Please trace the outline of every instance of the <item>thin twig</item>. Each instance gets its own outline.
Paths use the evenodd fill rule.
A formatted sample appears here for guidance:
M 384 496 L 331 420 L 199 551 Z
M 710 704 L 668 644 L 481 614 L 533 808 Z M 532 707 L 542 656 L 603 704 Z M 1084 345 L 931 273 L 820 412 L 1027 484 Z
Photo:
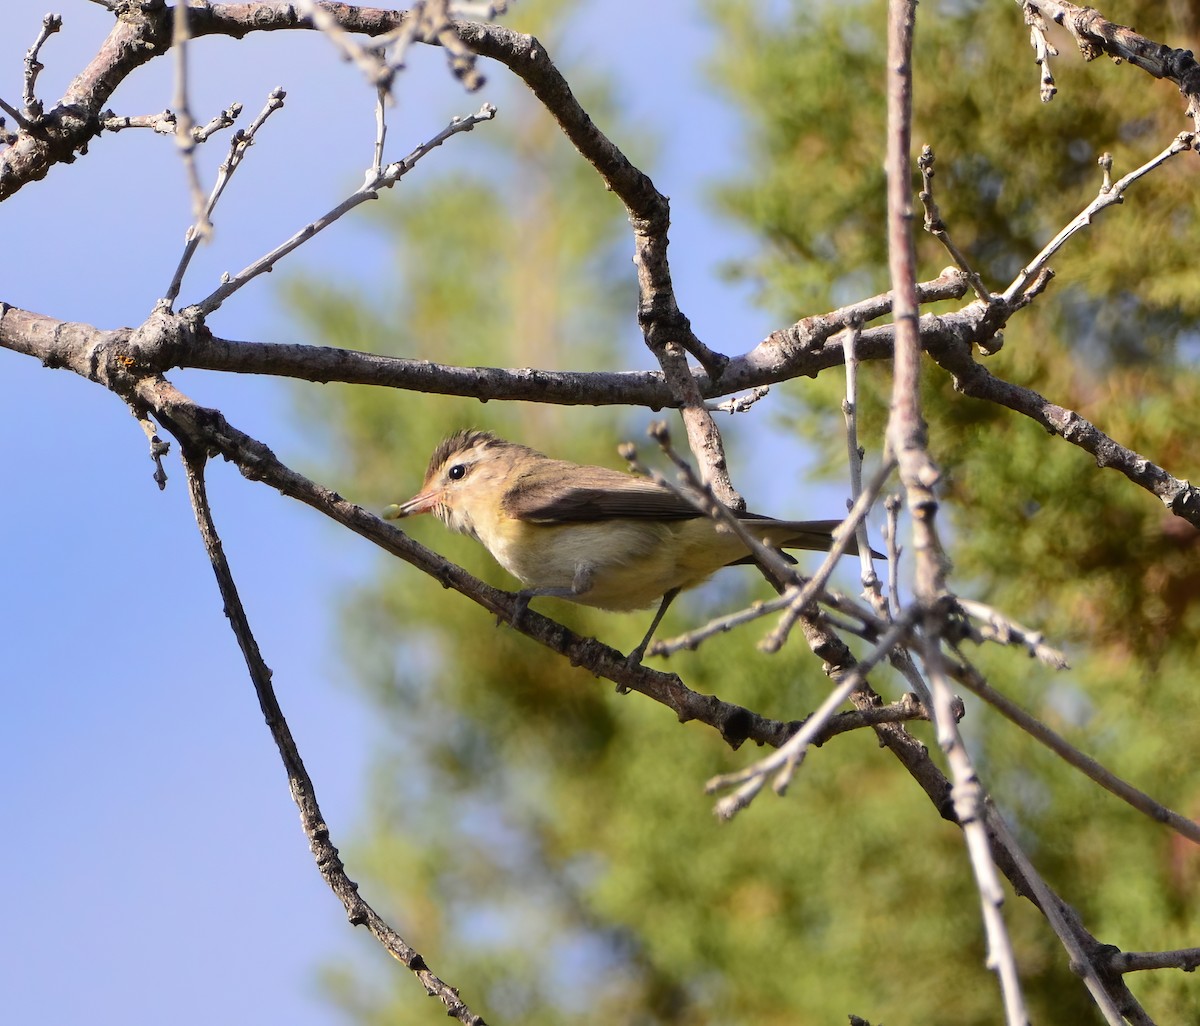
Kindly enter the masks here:
M 204 142 L 218 131 L 232 126 L 242 111 L 243 105 L 239 102 L 235 102 L 211 119 L 209 123 L 202 127 L 192 127 L 192 139 L 197 145 Z M 282 94 L 282 90 L 277 90 L 280 94 Z
M 436 997 L 445 1005 L 448 1015 L 469 1026 L 485 1026 L 483 1019 L 468 1008 L 459 997 L 457 989 L 443 982 L 428 968 L 422 955 L 411 947 L 358 893 L 358 885 L 349 878 L 318 804 L 313 782 L 307 771 L 271 683 L 272 672 L 263 659 L 242 604 L 215 525 L 207 497 L 204 476 L 205 457 L 202 451 L 192 450 L 181 437 L 189 494 L 204 545 L 214 570 L 226 614 L 242 652 L 265 720 L 283 760 L 293 798 L 300 812 L 302 825 L 322 877 L 342 902 L 353 925 L 365 925 L 389 953 L 413 972 L 428 994 Z
M 376 133 L 372 169 L 375 176 L 382 176 L 384 165 L 385 142 L 387 132 L 386 107 L 390 97 L 388 90 L 381 86 L 377 88 L 375 113 L 376 121 Z
M 962 828 L 976 882 L 988 944 L 987 967 L 997 973 L 1001 986 L 1007 1023 L 1011 1026 L 1027 1026 L 1028 1021 L 1011 941 L 1001 911 L 1004 895 L 996 869 L 985 823 L 986 796 L 965 746 L 955 718 L 954 696 L 946 674 L 944 658 L 936 642 L 925 638 L 921 653 L 933 700 L 933 718 L 940 746 L 946 755 L 953 784 L 951 795 L 956 817 Z
M 768 600 L 757 600 L 744 609 L 711 620 L 702 626 L 673 638 L 653 641 L 647 648 L 646 657 L 669 656 L 679 651 L 697 649 L 701 643 L 721 633 L 727 633 L 745 624 L 787 608 L 803 585 L 792 585 L 776 598 Z
M 1125 1026 L 1126 1021 L 1099 975 L 1093 962 L 1088 956 L 1073 925 L 1068 919 L 1062 902 L 1041 877 L 1012 835 L 1006 823 L 990 803 L 985 812 L 988 827 L 999 847 L 1003 848 L 1033 892 L 1032 896 L 1053 930 L 1059 938 L 1070 957 L 1072 970 L 1082 976 L 1087 987 L 1110 1026 Z
M 953 374 L 955 388 L 964 395 L 994 403 L 1022 414 L 1049 431 L 1092 455 L 1098 467 L 1114 469 L 1136 485 L 1157 497 L 1175 515 L 1200 529 L 1200 488 L 1185 479 L 1178 478 L 1142 454 L 1120 444 L 1074 410 L 1053 403 L 1032 389 L 999 378 L 972 357 L 968 339 L 943 337 L 932 334 L 925 337 L 925 349 L 941 367 Z
M 1049 103 L 1058 91 L 1050 66 L 1050 58 L 1059 56 L 1059 52 L 1047 39 L 1047 28 L 1041 12 L 1029 2 L 1022 3 L 1025 23 L 1030 26 L 1030 42 L 1035 51 L 1035 60 L 1040 69 L 1040 80 L 1039 84 L 1040 98 L 1043 103 Z
M 967 279 L 978 298 L 985 303 L 991 303 L 992 297 L 981 277 L 970 265 L 966 257 L 952 240 L 948 231 L 933 193 L 933 185 L 935 157 L 932 147 L 925 145 L 918 160 L 918 166 L 922 174 L 923 184 L 919 197 L 925 212 L 923 228 L 940 241 Z
M 862 466 L 865 453 L 858 439 L 858 359 L 856 345 L 861 332 L 861 324 L 855 321 L 842 334 L 845 364 L 846 393 L 842 403 L 846 434 L 851 509 L 862 493 Z M 878 578 L 874 570 L 865 518 L 856 526 L 855 533 L 859 553 L 862 583 L 867 590 L 878 587 Z
M 911 611 L 892 625 L 873 650 L 848 673 L 786 743 L 774 752 L 741 770 L 711 778 L 705 785 L 705 792 L 711 794 L 733 787 L 738 789 L 717 802 L 714 811 L 719 819 L 728 820 L 749 805 L 772 773 L 779 772 L 774 787 L 777 794 L 784 794 L 808 747 L 834 713 L 864 681 L 871 669 L 887 656 L 891 649 L 908 635 L 915 620 L 915 612 Z
M 186 0 L 180 0 L 175 4 L 172 46 L 175 53 L 175 85 L 173 103 L 177 124 L 175 135 L 177 145 L 183 161 L 191 201 L 193 220 L 193 229 L 198 237 L 204 238 L 210 236 L 212 228 L 205 211 L 205 199 L 195 158 L 196 141 L 194 137 L 195 122 L 190 111 L 188 92 L 188 70 L 189 10 Z
M 901 605 L 899 582 L 899 558 L 902 550 L 899 544 L 899 514 L 903 500 L 899 494 L 892 494 L 885 498 L 884 505 L 886 516 L 886 526 L 885 541 L 887 552 L 889 609 L 893 617 L 898 615 Z
M 1196 133 L 1182 132 L 1156 156 L 1114 183 L 1109 182 L 1108 169 L 1111 165 L 1111 158 L 1105 153 L 1098 161 L 1104 169 L 1104 180 L 1096 197 L 1052 239 L 1034 259 L 1017 276 L 1003 294 L 1003 302 L 1011 303 L 1018 299 L 1057 251 L 1078 232 L 1090 225 L 1093 217 L 1111 205 L 1122 203 L 1124 192 L 1135 182 L 1177 154 L 1195 148 Z
M 912 197 L 909 183 L 912 121 L 912 51 L 916 0 L 890 0 L 888 25 L 886 174 L 887 180 L 887 229 L 890 277 L 895 300 L 896 331 L 892 404 L 886 435 L 889 450 L 896 458 L 912 514 L 917 570 L 914 589 L 921 614 L 922 642 L 920 654 L 932 692 L 934 720 L 939 743 L 947 757 L 953 782 L 951 796 L 956 817 L 961 826 L 979 894 L 988 947 L 987 965 L 998 973 L 1008 1026 L 1026 1026 L 1028 1020 L 1011 943 L 1000 910 L 1003 896 L 982 818 L 984 793 L 958 731 L 954 697 L 945 675 L 939 639 L 945 623 L 945 559 L 936 528 L 938 469 L 928 453 L 920 399 L 920 348 Z
M 390 90 L 394 72 L 378 51 L 378 44 L 367 47 L 362 46 L 341 26 L 333 15 L 314 0 L 296 0 L 296 7 L 304 15 L 310 18 L 314 26 L 329 39 L 345 60 L 354 63 L 363 72 L 371 86 L 384 91 Z
M 132 405 L 131 409 L 146 436 L 150 449 L 149 456 L 155 464 L 155 471 L 153 478 L 160 491 L 165 489 L 168 479 L 161 458 L 169 452 L 170 444 L 162 439 L 156 426 L 143 408 Z
M 219 288 L 192 307 L 203 315 L 212 314 L 226 299 L 260 274 L 271 271 L 278 261 L 363 202 L 377 198 L 380 190 L 391 187 L 413 168 L 421 158 L 453 136 L 472 130 L 479 123 L 489 121 L 495 116 L 496 107 L 486 102 L 475 114 L 464 117 L 455 117 L 448 126 L 428 141 L 420 145 L 405 158 L 388 166 L 381 175 L 368 174 L 368 180 L 348 198 L 320 218 L 306 225 L 287 240 L 233 276 L 225 275 Z
M 669 639 L 651 641 L 646 652 L 647 657 L 661 656 L 666 657 L 680 651 L 694 651 L 705 641 L 719 634 L 727 633 L 740 626 L 788 607 L 791 599 L 799 590 L 799 586 L 794 584 L 774 599 L 756 601 L 746 608 L 713 619 L 700 627 Z
M 31 122 L 16 108 L 0 97 L 0 108 L 17 123 L 18 127 L 25 131 L 29 131 L 33 126 Z
M 881 490 L 895 468 L 895 461 L 887 460 L 879 467 L 851 506 L 846 517 L 833 532 L 832 543 L 822 563 L 791 601 L 787 610 L 777 626 L 759 643 L 759 650 L 773 654 L 781 649 L 800 615 L 824 587 L 841 557 L 859 532 L 865 535 L 865 519 Z M 871 549 L 868 543 L 865 547 L 869 561 Z
M 1081 751 L 1043 722 L 991 686 L 977 668 L 959 653 L 962 663 L 948 667 L 956 680 L 1069 765 L 1074 767 L 1103 788 L 1149 818 L 1165 825 L 1194 843 L 1200 844 L 1200 824 L 1169 808 L 1118 776 L 1096 760 Z
M 1024 648 L 1032 657 L 1057 670 L 1067 670 L 1070 665 L 1062 652 L 1045 644 L 1043 634 L 1026 628 L 989 605 L 968 599 L 957 598 L 958 606 L 972 619 L 980 621 L 980 628 L 975 628 L 968 624 L 973 641 L 992 641 L 1002 645 L 1010 645 Z
M 35 41 L 26 53 L 24 61 L 24 80 L 23 101 L 26 115 L 30 121 L 37 121 L 43 113 L 43 104 L 36 97 L 35 89 L 37 77 L 44 67 L 38 60 L 40 49 L 50 36 L 62 29 L 62 16 L 54 13 L 46 13 L 43 18 L 41 29 Z
M 115 132 L 131 128 L 148 128 L 159 134 L 174 134 L 177 127 L 177 120 L 175 115 L 171 110 L 167 109 L 160 113 L 152 115 L 120 116 L 116 115 L 110 110 L 104 111 L 100 116 L 100 124 L 103 130 Z
M 646 651 L 647 656 L 668 656 L 678 651 L 696 649 L 701 643 L 718 634 L 727 633 L 737 627 L 796 605 L 796 600 L 808 582 L 802 577 L 798 583 L 788 585 L 778 597 L 768 600 L 757 600 L 744 609 L 714 619 L 700 627 L 671 639 L 652 642 Z M 821 610 L 821 616 L 838 629 L 875 642 L 891 621 L 877 616 L 848 597 L 837 592 L 820 591 L 804 604 L 806 608 L 813 600 L 855 618 L 856 622 L 836 618 L 826 610 Z
M 732 414 L 742 413 L 747 411 L 756 403 L 769 394 L 770 388 L 764 385 L 756 387 L 748 393 L 733 397 L 728 400 L 718 403 L 705 402 L 705 408 L 712 412 L 726 412 Z
M 274 111 L 283 107 L 286 93 L 282 88 L 276 87 L 269 95 L 266 105 L 246 130 L 237 132 L 231 137 L 229 154 L 219 167 L 217 178 L 204 207 L 201 220 L 194 222 L 185 235 L 185 247 L 172 279 L 164 296 L 164 301 L 169 308 L 179 294 L 185 273 L 204 235 L 203 224 L 212 225 L 211 217 L 216 205 L 233 174 L 244 158 L 258 131 Z M 236 104 L 223 113 L 235 119 L 241 111 L 241 104 Z
M 1146 952 L 1119 952 L 1111 955 L 1108 961 L 1108 968 L 1115 972 L 1123 973 L 1170 968 L 1177 968 L 1187 972 L 1193 972 L 1200 967 L 1200 947 Z

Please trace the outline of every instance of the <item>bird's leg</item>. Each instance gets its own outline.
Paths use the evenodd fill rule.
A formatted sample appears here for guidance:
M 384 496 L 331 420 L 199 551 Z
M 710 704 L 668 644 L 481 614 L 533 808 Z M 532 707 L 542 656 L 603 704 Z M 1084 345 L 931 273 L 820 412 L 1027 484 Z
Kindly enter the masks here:
M 658 609 L 641 643 L 626 657 L 627 665 L 634 666 L 640 665 L 646 649 L 670 604 L 679 593 L 680 588 L 674 588 L 665 593 Z
M 575 600 L 591 589 L 593 581 L 592 565 L 584 563 L 577 566 L 572 583 L 569 587 L 551 587 L 523 589 L 517 593 L 517 602 L 512 621 L 514 626 L 518 623 L 533 597 L 552 597 Z

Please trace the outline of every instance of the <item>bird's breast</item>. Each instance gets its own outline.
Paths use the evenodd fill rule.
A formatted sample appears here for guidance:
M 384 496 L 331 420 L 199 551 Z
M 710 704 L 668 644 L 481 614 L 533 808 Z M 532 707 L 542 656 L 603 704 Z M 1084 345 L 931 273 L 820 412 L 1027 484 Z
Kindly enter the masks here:
M 646 608 L 672 589 L 687 589 L 704 581 L 715 571 L 746 552 L 731 535 L 718 535 L 711 522 L 703 519 L 672 521 L 624 519 L 553 525 L 535 524 L 510 518 L 496 518 L 488 522 L 475 521 L 477 535 L 498 562 L 528 588 L 569 589 L 585 575 L 591 586 L 573 600 L 605 610 L 621 611 Z

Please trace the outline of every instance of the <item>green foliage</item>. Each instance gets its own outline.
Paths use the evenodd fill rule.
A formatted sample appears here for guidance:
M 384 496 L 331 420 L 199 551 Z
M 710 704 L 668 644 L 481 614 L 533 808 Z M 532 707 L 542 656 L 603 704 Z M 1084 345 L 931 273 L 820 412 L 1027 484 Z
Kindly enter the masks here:
M 410 568 L 388 561 L 375 584 L 346 601 L 346 650 L 389 738 L 377 757 L 371 821 L 350 863 L 371 896 L 472 1006 L 494 1021 L 533 1024 L 787 1024 L 840 1022 L 849 1011 L 877 1022 L 994 1023 L 998 1004 L 961 839 L 868 735 L 842 737 L 810 755 L 784 802 L 766 794 L 733 824 L 716 824 L 698 782 L 751 758 L 635 695 L 623 696 L 554 658 Z M 1081 745 L 1175 807 L 1196 812 L 1196 776 L 1180 755 L 1196 748 L 1191 654 L 1196 642 L 1197 544 L 1151 497 L 1021 418 L 960 397 L 933 366 L 924 377 L 933 452 L 943 467 L 957 586 L 1070 644 L 1077 669 L 1059 678 L 1010 652 L 972 652 L 992 681 Z M 315 281 L 293 282 L 287 297 L 309 333 L 323 342 L 444 362 L 572 368 L 613 364 L 633 296 L 617 206 L 532 102 L 488 128 L 489 154 L 435 185 L 410 184 L 384 229 L 396 239 L 397 270 L 383 295 Z M 720 206 L 762 238 L 760 253 L 732 271 L 759 283 L 762 300 L 786 319 L 883 288 L 883 3 L 793 4 L 778 18 L 752 0 L 709 4 L 723 35 L 713 72 L 746 115 L 747 171 L 717 191 Z M 1112 150 L 1120 174 L 1150 157 L 1179 129 L 1176 98 L 1151 89 L 1137 70 L 1082 64 L 1066 46 L 1055 66 L 1062 92 L 1043 107 L 1018 4 L 925 2 L 918 17 L 917 138 L 936 147 L 939 203 L 954 236 L 997 289 L 1095 193 L 1097 151 Z M 1183 477 L 1193 455 L 1199 382 L 1186 356 L 1200 301 L 1192 257 L 1196 210 L 1181 163 L 1146 179 L 1054 263 L 1060 276 L 1046 297 L 1015 321 L 990 368 L 1072 407 Z M 965 722 L 984 777 L 1046 874 L 1101 938 L 1131 948 L 1184 946 L 1197 932 L 1195 856 L 974 703 Z M 433 444 L 451 429 L 476 423 L 523 440 L 553 437 L 555 452 L 609 463 L 620 431 L 614 414 L 329 387 L 304 412 L 332 433 L 327 481 L 376 507 L 414 494 Z M 818 704 L 824 679 L 810 656 L 759 657 L 749 636 L 730 635 L 670 663 L 691 686 L 785 719 Z M 1089 1000 L 1037 912 L 1017 898 L 1006 908 L 1035 1021 L 1092 1022 Z M 440 1020 L 415 983 L 390 968 L 378 974 L 342 967 L 327 973 L 330 994 L 357 1023 Z M 840 460 L 836 375 L 791 387 L 793 426 Z M 1194 980 L 1158 973 L 1132 982 L 1161 1021 L 1193 1021 L 1200 1010 Z M 512 586 L 476 544 L 416 521 L 413 535 L 489 580 Z M 546 604 L 573 627 L 629 648 L 647 621 Z M 887 407 L 885 369 L 865 367 L 862 400 L 864 439 L 877 438 Z M 1136 4 L 1139 29 L 1170 40 L 1165 4 Z M 584 101 L 609 129 L 618 117 L 602 96 Z M 929 242 L 922 255 L 930 274 L 949 261 Z
M 1197 643 L 1200 558 L 1195 532 L 1145 492 L 1025 419 L 955 394 L 945 374 L 930 366 L 923 380 L 932 451 L 945 472 L 943 524 L 948 522 L 956 588 L 984 598 L 1069 647 L 1077 666 L 1066 681 L 1016 667 L 1012 654 L 979 654 L 993 682 L 1101 759 L 1173 807 L 1195 814 L 1197 778 L 1179 762 L 1192 745 L 1177 712 L 1195 707 L 1194 691 L 1178 691 Z M 917 31 L 915 137 L 937 153 L 936 193 L 949 230 L 993 288 L 999 289 L 1096 193 L 1096 153 L 1110 151 L 1117 177 L 1150 159 L 1183 127 L 1179 98 L 1123 68 L 1078 62 L 1068 41 L 1054 67 L 1061 93 L 1048 107 L 1037 102 L 1031 54 L 1017 42 L 1013 11 L 1001 4 L 922 3 Z M 766 31 L 756 4 L 723 3 L 712 10 L 739 43 L 717 60 L 721 79 L 747 110 L 765 112 L 753 129 L 751 173 L 717 192 L 723 207 L 765 239 L 760 255 L 731 272 L 761 283 L 763 300 L 787 318 L 848 298 L 847 285 L 884 289 L 883 202 L 882 3 L 863 3 L 851 28 L 844 5 L 796 7 L 785 28 L 771 24 L 769 53 L 806 55 L 804 60 L 751 60 Z M 1200 382 L 1193 361 L 1200 281 L 1194 258 L 1197 224 L 1191 161 L 1177 161 L 1144 179 L 1053 260 L 1057 278 L 1044 298 L 1013 321 L 989 369 L 1082 414 L 1115 438 L 1182 477 L 1193 476 Z M 1104 940 L 1131 948 L 1178 947 L 1195 935 L 1196 914 L 1180 904 L 1180 880 L 1194 880 L 1195 856 L 983 710 L 972 707 L 967 726 L 982 752 L 993 796 L 1018 821 L 1042 868 Z M 1021 965 L 1048 965 L 1049 986 L 1026 979 L 1042 1018 L 1064 1021 L 1076 990 L 1034 918 L 1018 933 Z M 796 392 L 792 424 L 823 447 L 829 462 L 841 458 L 835 399 L 842 384 L 829 379 Z M 1195 982 L 1162 972 L 1130 981 L 1160 1021 L 1192 1021 L 1200 1008 Z M 1173 23 L 1169 4 L 1139 3 L 1105 14 L 1131 21 L 1152 38 L 1177 42 L 1186 26 Z M 861 399 L 870 432 L 886 417 L 888 379 L 868 370 Z M 857 69 L 852 110 L 835 125 L 827 75 Z M 928 275 L 949 261 L 928 238 L 921 250 Z M 935 919 L 951 896 L 937 895 L 921 911 Z M 813 260 L 833 260 L 832 275 Z

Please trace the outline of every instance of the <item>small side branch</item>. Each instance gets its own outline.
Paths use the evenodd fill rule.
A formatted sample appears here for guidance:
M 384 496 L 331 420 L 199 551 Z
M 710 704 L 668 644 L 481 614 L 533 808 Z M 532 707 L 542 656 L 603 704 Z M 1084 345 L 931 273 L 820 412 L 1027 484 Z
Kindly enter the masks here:
M 942 244 L 963 273 L 978 298 L 985 303 L 990 303 L 992 298 L 991 294 L 984 284 L 980 276 L 970 265 L 965 256 L 954 243 L 950 236 L 933 193 L 933 185 L 935 157 L 932 147 L 925 145 L 917 162 L 922 175 L 923 187 L 919 197 L 925 212 L 923 228 Z
M 958 682 L 1068 764 L 1148 818 L 1163 824 L 1194 843 L 1200 844 L 1200 824 L 1169 808 L 1115 774 L 1105 766 L 1081 751 L 1044 723 L 990 685 L 980 672 L 964 658 L 960 665 L 951 665 L 948 670 Z
M 1011 943 L 1000 909 L 1004 898 L 983 820 L 985 793 L 972 764 L 955 719 L 955 699 L 946 676 L 939 640 L 945 625 L 947 563 L 936 527 L 938 504 L 935 488 L 941 475 L 928 450 L 920 396 L 920 340 L 910 164 L 912 124 L 912 51 L 917 0 L 889 0 L 887 67 L 887 133 L 886 150 L 888 259 L 895 304 L 896 329 L 892 405 L 886 431 L 887 450 L 895 456 L 912 516 L 916 571 L 914 579 L 915 604 L 921 611 L 920 653 L 930 687 L 938 742 L 945 753 L 953 783 L 951 795 L 955 816 L 961 826 L 978 893 L 987 940 L 987 966 L 998 974 L 1008 1026 L 1026 1026 L 1028 1018 Z
M 313 783 L 305 767 L 271 683 L 272 672 L 263 659 L 242 604 L 209 508 L 204 477 L 205 459 L 202 451 L 193 450 L 181 437 L 189 494 L 202 538 L 216 577 L 226 614 L 245 659 L 264 717 L 282 758 L 294 800 L 300 812 L 302 824 L 321 875 L 345 907 L 352 925 L 365 925 L 390 955 L 411 970 L 430 996 L 437 997 L 446 1008 L 448 1015 L 466 1026 L 485 1026 L 484 1020 L 461 1001 L 457 989 L 445 983 L 428 968 L 422 955 L 410 946 L 358 893 L 358 886 L 348 876 L 318 804 Z
M 169 308 L 179 294 L 183 278 L 200 242 L 205 236 L 204 224 L 211 228 L 211 217 L 216 205 L 233 174 L 244 158 L 258 131 L 274 111 L 283 106 L 286 94 L 282 88 L 276 87 L 269 95 L 267 103 L 248 128 L 233 135 L 228 156 L 218 169 L 218 176 L 199 219 L 195 221 L 186 234 L 184 251 L 163 300 Z M 235 104 L 203 129 L 193 129 L 194 137 L 207 132 L 195 141 L 202 142 L 226 119 L 228 124 L 241 113 L 241 104 Z
M 175 134 L 178 121 L 173 111 L 167 109 L 158 114 L 150 115 L 118 116 L 111 110 L 104 111 L 100 116 L 100 125 L 103 130 L 115 132 L 131 128 L 148 128 L 159 134 Z
M 1047 39 L 1047 29 L 1042 13 L 1031 3 L 1025 2 L 1023 6 L 1024 19 L 1030 30 L 1030 41 L 1035 53 L 1035 60 L 1040 69 L 1040 99 L 1045 104 L 1052 100 L 1058 90 L 1050 67 L 1050 58 L 1058 56 L 1059 52 Z
M 719 819 L 728 820 L 750 804 L 760 791 L 770 774 L 777 774 L 774 787 L 777 794 L 784 794 L 809 747 L 836 711 L 864 682 L 869 671 L 890 653 L 892 648 L 907 637 L 916 618 L 911 609 L 906 616 L 892 625 L 873 650 L 844 677 L 816 710 L 804 722 L 792 737 L 776 751 L 742 770 L 712 778 L 704 786 L 709 795 L 736 786 L 734 793 L 718 801 L 713 811 Z
M 1200 967 L 1200 948 L 1192 948 L 1146 952 L 1120 952 L 1111 956 L 1108 961 L 1108 967 L 1111 971 L 1124 974 L 1129 972 L 1175 968 L 1188 972 L 1193 972 Z
M 1052 402 L 1033 390 L 997 377 L 972 358 L 969 345 L 962 339 L 947 340 L 930 335 L 926 340 L 926 350 L 938 364 L 954 376 L 955 387 L 965 395 L 995 403 L 1028 417 L 1051 433 L 1091 454 L 1099 467 L 1114 469 L 1136 485 L 1154 495 L 1175 515 L 1200 529 L 1200 488 L 1185 479 L 1178 478 L 1141 454 L 1122 445 L 1075 411 Z
M 240 115 L 243 108 L 241 103 L 235 102 L 215 116 L 207 125 L 200 127 L 193 127 L 192 132 L 193 141 L 198 144 L 202 143 L 219 131 L 232 126 Z M 282 96 L 282 90 L 276 90 L 271 95 L 278 93 Z
M 156 467 L 153 478 L 160 491 L 165 489 L 168 479 L 161 458 L 169 452 L 170 444 L 162 439 L 157 428 L 144 409 L 133 406 L 132 411 L 145 435 L 149 444 L 149 454 Z
M 475 114 L 464 117 L 455 117 L 445 129 L 418 147 L 404 159 L 390 165 L 380 174 L 369 173 L 366 182 L 349 197 L 322 217 L 306 225 L 287 240 L 233 276 L 226 275 L 220 287 L 198 303 L 194 304 L 193 309 L 204 315 L 210 314 L 220 307 L 226 299 L 259 275 L 271 271 L 278 261 L 362 203 L 377 198 L 380 190 L 391 187 L 413 168 L 427 154 L 453 136 L 470 131 L 479 123 L 492 120 L 497 112 L 494 105 L 486 103 Z
M 723 412 L 731 414 L 746 413 L 754 404 L 768 395 L 770 390 L 769 386 L 757 386 L 748 393 L 733 397 L 728 400 L 718 403 L 705 403 L 706 408 L 711 412 Z
M 1077 233 L 1090 225 L 1093 217 L 1108 207 L 1123 202 L 1123 193 L 1135 182 L 1177 154 L 1195 148 L 1196 133 L 1185 132 L 1179 134 L 1167 147 L 1149 161 L 1114 183 L 1110 181 L 1111 155 L 1102 154 L 1098 161 L 1103 170 L 1103 181 L 1097 196 L 1049 242 L 1030 264 L 1023 268 L 1003 295 L 1004 304 L 1011 304 L 1023 296 L 1053 256 Z
M 1069 670 L 1069 664 L 1062 652 L 1047 645 L 1041 632 L 1031 631 L 992 607 L 980 602 L 958 598 L 957 603 L 964 613 L 974 621 L 978 621 L 978 628 L 971 624 L 965 625 L 973 641 L 991 641 L 999 644 L 1024 648 L 1030 656 L 1057 670 Z
M 26 54 L 24 60 L 24 77 L 23 100 L 26 117 L 31 121 L 35 121 L 41 117 L 43 112 L 43 104 L 36 97 L 36 79 L 44 67 L 38 59 L 40 50 L 49 37 L 62 29 L 62 16 L 48 12 L 43 18 L 41 29 L 35 41 Z
M 1015 840 L 1003 819 L 992 805 L 987 805 L 986 812 L 987 826 L 998 848 L 1011 860 L 1016 871 L 1030 891 L 1030 896 L 1038 906 L 1070 957 L 1071 969 L 1080 975 L 1109 1026 L 1126 1026 L 1126 1019 L 1084 945 L 1076 914 L 1048 886 Z M 1142 1011 L 1138 1005 L 1126 991 L 1131 1010 Z M 1148 1017 L 1141 1019 L 1129 1018 L 1129 1022 L 1151 1023 Z
M 205 210 L 205 200 L 194 153 L 196 142 L 194 135 L 195 124 L 190 111 L 188 92 L 188 70 L 189 12 L 188 3 L 180 1 L 175 5 L 172 46 L 175 52 L 175 88 L 173 101 L 177 123 L 175 137 L 184 165 L 189 192 L 191 196 L 193 217 L 198 235 L 203 238 L 211 234 L 212 227 Z

